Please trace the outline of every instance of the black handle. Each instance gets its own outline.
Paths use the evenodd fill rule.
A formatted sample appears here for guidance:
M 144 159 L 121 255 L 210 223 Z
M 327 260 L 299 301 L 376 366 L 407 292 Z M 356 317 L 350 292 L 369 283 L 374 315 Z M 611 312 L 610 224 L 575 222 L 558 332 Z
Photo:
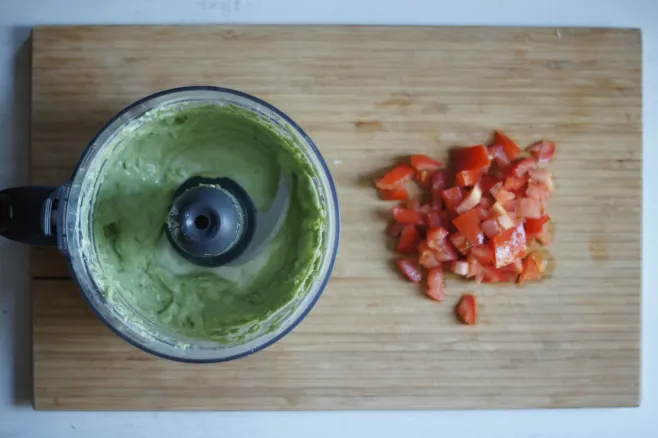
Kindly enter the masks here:
M 22 243 L 41 246 L 57 246 L 57 237 L 52 228 L 51 216 L 53 211 L 57 209 L 57 200 L 55 196 L 58 187 L 44 186 L 32 186 L 28 187 L 15 187 L 0 191 L 0 236 Z

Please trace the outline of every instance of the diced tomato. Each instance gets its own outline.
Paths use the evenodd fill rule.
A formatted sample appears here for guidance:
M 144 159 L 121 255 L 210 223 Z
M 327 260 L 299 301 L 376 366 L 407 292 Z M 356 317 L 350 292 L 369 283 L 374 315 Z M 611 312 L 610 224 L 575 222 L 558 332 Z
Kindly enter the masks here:
M 492 238 L 495 257 L 495 267 L 499 268 L 513 263 L 515 259 L 524 257 L 526 252 L 526 238 L 525 231 L 522 224 L 516 226 L 505 231 L 499 235 Z
M 551 219 L 548 214 L 544 214 L 538 218 L 527 218 L 525 221 L 525 228 L 527 236 L 535 236 L 543 233 L 544 229 L 544 224 L 548 223 Z
M 523 178 L 514 176 L 510 176 L 506 178 L 503 187 L 505 189 L 514 192 L 521 190 L 525 186 L 527 182 L 527 178 Z
M 501 216 L 497 218 L 498 222 L 500 226 L 503 230 L 508 230 L 514 227 L 515 225 L 515 221 L 510 215 L 513 213 L 508 213 L 506 214 Z
M 480 170 L 490 165 L 490 158 L 487 149 L 484 144 L 456 149 L 453 153 L 455 164 L 457 170 Z
M 417 225 L 424 224 L 424 216 L 421 212 L 413 210 L 408 208 L 404 208 L 399 206 L 392 207 L 393 218 L 397 221 L 406 224 Z
M 432 191 L 432 206 L 434 210 L 441 211 L 443 208 L 443 201 L 442 192 L 440 191 Z
M 492 216 L 498 217 L 507 214 L 507 211 L 499 202 L 495 202 L 490 209 Z
M 443 199 L 447 208 L 451 209 L 455 209 L 458 204 L 463 200 L 463 189 L 460 187 L 453 187 L 442 192 Z
M 428 246 L 433 253 L 436 259 L 441 262 L 450 262 L 458 259 L 458 255 L 449 239 L 445 239 L 437 245 L 431 246 L 428 243 Z
M 496 178 L 491 175 L 487 174 L 483 174 L 480 180 L 480 186 L 484 194 L 485 193 L 490 193 L 491 188 L 499 181 Z
M 479 205 L 482 196 L 482 192 L 479 186 L 475 185 L 471 190 L 468 195 L 456 208 L 456 212 L 460 214 L 466 211 L 474 208 Z
M 395 221 L 393 221 L 389 227 L 389 233 L 392 237 L 396 237 L 400 235 L 405 225 L 399 222 Z
M 497 219 L 488 219 L 482 222 L 481 225 L 484 234 L 487 238 L 491 238 L 498 235 L 502 233 L 503 229 Z
M 531 181 L 538 182 L 542 186 L 546 187 L 549 192 L 552 192 L 554 188 L 552 178 L 552 173 L 546 169 L 541 169 L 530 169 L 529 174 Z
M 454 261 L 452 264 L 452 272 L 458 275 L 465 276 L 468 274 L 469 270 L 469 266 L 468 262 L 464 261 Z
M 515 194 L 503 188 L 503 182 L 497 182 L 490 190 L 490 192 L 496 201 L 503 205 L 508 201 L 515 198 Z
M 512 166 L 511 170 L 511 174 L 517 177 L 522 177 L 526 175 L 531 169 L 537 169 L 537 162 L 532 158 L 526 158 L 517 162 Z
M 552 237 L 548 228 L 548 223 L 544 224 L 542 233 L 534 236 L 542 245 L 547 246 L 551 244 L 552 242 Z
M 439 171 L 438 171 L 433 174 L 432 183 L 432 190 L 435 191 L 442 191 L 445 189 L 446 185 L 446 174 L 445 170 L 441 170 Z
M 399 258 L 396 262 L 400 270 L 405 276 L 410 281 L 414 283 L 420 283 L 422 279 L 422 274 L 414 258 Z
M 412 179 L 415 173 L 413 168 L 405 164 L 400 164 L 390 171 L 376 183 L 376 187 L 380 189 L 386 190 L 390 190 L 394 189 L 399 186 L 404 184 Z
M 427 238 L 426 238 L 429 248 L 434 249 L 438 249 L 442 244 L 444 240 L 449 234 L 448 230 L 440 226 L 432 228 L 427 231 Z
M 443 168 L 444 164 L 431 158 L 426 155 L 412 155 L 410 159 L 412 166 L 418 171 L 435 171 Z
M 432 180 L 433 176 L 433 172 L 428 170 L 422 170 L 415 173 L 414 179 L 418 186 L 424 189 L 428 189 L 431 188 Z
M 416 196 L 410 197 L 405 204 L 407 209 L 415 211 L 419 211 L 421 204 L 421 197 L 417 195 Z
M 485 283 L 491 283 L 500 282 L 504 281 L 503 275 L 495 268 L 490 265 L 486 265 L 482 264 L 481 267 L 483 279 L 482 281 Z
M 423 205 L 422 205 L 416 210 L 419 212 L 425 215 L 429 214 L 430 212 L 434 211 L 434 210 L 431 205 L 425 204 Z
M 406 200 L 409 196 L 407 189 L 403 186 L 399 186 L 389 190 L 379 190 L 380 195 L 383 200 L 392 201 L 397 201 Z
M 456 173 L 456 184 L 461 187 L 472 186 L 478 183 L 483 173 L 483 169 L 474 169 L 470 170 L 462 170 Z
M 432 299 L 440 302 L 445 299 L 445 289 L 444 276 L 442 267 L 438 267 L 429 269 L 428 274 L 428 284 L 427 295 Z
M 476 208 L 480 221 L 483 221 L 487 219 L 491 216 L 491 214 L 490 210 L 486 208 L 479 204 Z
M 470 325 L 475 325 L 477 318 L 477 308 L 476 299 L 474 295 L 470 294 L 464 294 L 460 299 L 456 307 L 456 313 L 460 320 L 464 323 Z
M 450 235 L 450 239 L 455 248 L 463 255 L 465 255 L 470 251 L 471 245 L 469 241 L 461 233 L 457 231 Z
M 541 217 L 542 211 L 541 206 L 538 200 L 533 198 L 529 198 L 525 197 L 518 200 L 516 209 L 516 213 L 519 217 L 526 218 L 530 218 L 537 219 Z
M 523 270 L 518 278 L 518 283 L 522 284 L 526 281 L 533 281 L 541 279 L 541 273 L 538 265 L 534 257 L 528 255 L 523 261 Z
M 442 266 L 442 262 L 441 262 L 433 251 L 426 247 L 423 249 L 419 248 L 419 254 L 420 252 L 419 261 L 420 265 L 428 269 Z
M 514 160 L 520 156 L 521 150 L 516 143 L 503 133 L 497 130 L 494 135 L 496 144 L 500 144 L 509 160 Z
M 526 149 L 537 161 L 542 162 L 546 162 L 550 161 L 554 158 L 556 150 L 556 144 L 552 141 L 543 140 L 530 145 Z
M 469 242 L 473 245 L 478 245 L 483 243 L 484 237 L 482 231 L 478 214 L 474 208 L 461 214 L 453 220 L 453 223 L 459 232 L 468 239 Z
M 397 247 L 397 252 L 403 254 L 407 254 L 415 252 L 417 246 L 420 241 L 420 235 L 417 229 L 414 225 L 405 225 L 401 232 L 400 236 L 400 240 Z
M 476 258 L 480 264 L 489 264 L 494 262 L 494 253 L 493 249 L 490 244 L 484 244 L 472 247 L 469 253 Z
M 535 252 L 534 252 L 529 255 L 529 256 L 534 258 L 537 265 L 541 274 L 543 275 L 548 264 L 548 260 L 539 253 Z M 519 272 L 521 272 L 522 268 L 521 269 L 520 267 Z
M 440 227 L 442 224 L 441 218 L 438 212 L 434 211 L 432 211 L 426 214 L 425 222 L 426 220 L 426 225 L 430 228 Z
M 501 144 L 495 144 L 488 147 L 488 151 L 491 158 L 495 161 L 499 168 L 504 169 L 508 168 L 511 164 L 511 160 L 506 155 Z

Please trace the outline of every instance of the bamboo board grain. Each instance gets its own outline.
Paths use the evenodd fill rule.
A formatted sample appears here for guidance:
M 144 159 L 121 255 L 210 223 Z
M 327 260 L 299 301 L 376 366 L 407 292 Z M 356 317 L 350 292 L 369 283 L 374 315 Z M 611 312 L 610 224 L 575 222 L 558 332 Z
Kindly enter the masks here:
M 164 88 L 205 83 L 243 90 L 273 103 L 299 122 L 317 143 L 336 180 L 342 215 L 342 239 L 334 273 L 322 298 L 304 322 L 281 342 L 253 356 L 231 363 L 212 365 L 179 364 L 150 357 L 113 336 L 86 308 L 70 277 L 64 258 L 52 250 L 33 251 L 34 404 L 37 409 L 133 410 L 156 409 L 406 409 L 636 406 L 639 402 L 642 147 L 641 140 L 641 36 L 638 30 L 402 27 L 79 27 L 37 28 L 33 33 L 32 179 L 35 184 L 64 183 L 86 143 L 108 118 L 135 99 Z M 558 234 L 550 251 L 556 262 L 551 277 L 521 289 L 511 285 L 477 285 L 450 280 L 444 304 L 427 301 L 417 288 L 399 279 L 391 265 L 394 256 L 385 235 L 385 204 L 377 200 L 370 179 L 401 155 L 419 151 L 445 158 L 449 147 L 487 141 L 493 128 L 503 128 L 524 145 L 545 135 L 557 139 L 560 153 L 552 167 L 559 187 L 550 206 Z M 451 308 L 464 291 L 476 291 L 481 301 L 481 322 L 473 328 L 455 323 Z

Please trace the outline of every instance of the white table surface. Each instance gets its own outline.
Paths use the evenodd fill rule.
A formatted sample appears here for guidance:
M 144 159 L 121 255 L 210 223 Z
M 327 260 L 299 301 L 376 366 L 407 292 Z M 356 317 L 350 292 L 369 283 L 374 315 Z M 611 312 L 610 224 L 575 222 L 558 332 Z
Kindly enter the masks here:
M 658 0 L 562 0 L 544 1 L 520 0 L 140 0 L 0 0 L 0 188 L 28 183 L 29 99 L 29 52 L 25 46 L 31 26 L 51 24 L 145 24 L 238 23 L 505 25 L 632 27 L 642 28 L 644 71 L 644 183 L 643 288 L 642 399 L 640 408 L 557 410 L 395 412 L 99 412 L 34 412 L 29 404 L 31 392 L 28 281 L 28 261 L 26 248 L 2 239 L 0 243 L 0 438 L 27 437 L 164 437 L 227 436 L 308 437 L 367 436 L 518 437 L 632 437 L 658 437 L 658 332 L 658 282 L 651 271 L 658 268 L 658 233 L 654 227 L 657 222 L 658 159 Z

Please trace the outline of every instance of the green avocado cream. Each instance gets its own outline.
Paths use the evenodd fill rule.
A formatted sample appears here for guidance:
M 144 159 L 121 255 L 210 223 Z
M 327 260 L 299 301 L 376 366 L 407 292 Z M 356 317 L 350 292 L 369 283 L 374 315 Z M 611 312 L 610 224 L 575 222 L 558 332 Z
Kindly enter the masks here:
M 99 173 L 99 185 L 92 212 L 92 226 L 97 257 L 95 281 L 108 298 L 126 303 L 152 324 L 166 327 L 191 338 L 221 342 L 241 328 L 249 332 L 260 329 L 261 324 L 301 294 L 307 293 L 322 256 L 321 247 L 325 218 L 314 184 L 314 169 L 291 139 L 249 111 L 233 105 L 205 104 L 169 110 L 156 110 L 146 114 L 136 128 L 118 133 L 121 140 Z M 282 168 L 291 178 L 291 201 L 283 226 L 263 251 L 243 265 L 234 267 L 200 268 L 182 259 L 171 247 L 163 233 L 174 191 L 191 176 L 228 177 L 239 183 L 251 197 L 257 209 L 266 211 L 274 197 Z

